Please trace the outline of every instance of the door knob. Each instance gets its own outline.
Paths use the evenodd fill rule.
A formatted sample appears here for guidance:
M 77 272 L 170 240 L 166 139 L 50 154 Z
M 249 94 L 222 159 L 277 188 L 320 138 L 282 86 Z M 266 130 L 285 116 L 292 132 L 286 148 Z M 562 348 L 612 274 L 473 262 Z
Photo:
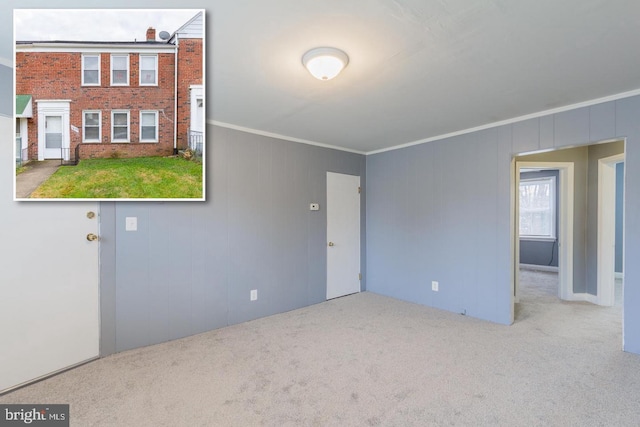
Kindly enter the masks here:
M 332 242 L 330 242 L 329 241 L 328 246 L 332 247 L 336 245 Z
M 90 234 L 87 234 L 86 239 L 89 241 L 94 241 L 98 240 L 98 236 L 92 233 L 88 233 Z

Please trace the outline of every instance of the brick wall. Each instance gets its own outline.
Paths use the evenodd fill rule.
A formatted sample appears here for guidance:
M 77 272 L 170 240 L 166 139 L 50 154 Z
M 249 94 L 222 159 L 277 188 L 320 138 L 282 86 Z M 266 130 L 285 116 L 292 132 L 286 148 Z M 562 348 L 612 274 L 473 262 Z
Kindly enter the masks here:
M 178 113 L 177 130 L 177 134 L 178 148 L 182 149 L 188 147 L 188 132 L 190 125 L 190 96 L 189 85 L 203 85 L 203 39 L 180 39 L 178 51 L 178 96 L 177 109 Z
M 92 157 L 124 157 L 162 155 L 173 154 L 174 87 L 174 52 L 158 54 L 158 86 L 139 86 L 139 53 L 129 53 L 129 86 L 111 86 L 110 69 L 111 53 L 101 53 L 100 86 L 82 86 L 82 53 L 20 52 L 19 50 L 16 54 L 16 94 L 31 94 L 33 98 L 33 118 L 29 120 L 29 158 L 37 159 L 38 134 L 37 127 L 37 101 L 51 99 L 70 99 L 70 124 L 80 129 L 80 133 L 70 132 L 70 146 L 72 154 L 77 144 L 82 144 L 80 151 L 81 158 Z M 102 137 L 100 143 L 82 143 L 82 110 L 102 110 Z M 111 143 L 111 110 L 130 110 L 130 143 Z M 139 135 L 139 114 L 141 110 L 158 110 L 158 143 L 141 143 Z

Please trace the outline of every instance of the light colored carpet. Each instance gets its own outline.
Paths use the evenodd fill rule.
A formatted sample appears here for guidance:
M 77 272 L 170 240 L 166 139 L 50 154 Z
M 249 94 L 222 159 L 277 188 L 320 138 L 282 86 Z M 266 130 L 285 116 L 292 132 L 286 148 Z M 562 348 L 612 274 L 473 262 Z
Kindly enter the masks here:
M 561 302 L 543 286 L 530 285 L 526 273 L 522 278 L 522 301 L 517 307 L 517 321 L 511 326 L 499 325 L 370 293 L 364 293 L 162 344 L 112 355 L 0 397 L 0 403 L 70 403 L 72 426 L 514 426 L 638 426 L 640 418 L 640 356 L 621 351 L 621 307 L 604 308 L 585 303 Z

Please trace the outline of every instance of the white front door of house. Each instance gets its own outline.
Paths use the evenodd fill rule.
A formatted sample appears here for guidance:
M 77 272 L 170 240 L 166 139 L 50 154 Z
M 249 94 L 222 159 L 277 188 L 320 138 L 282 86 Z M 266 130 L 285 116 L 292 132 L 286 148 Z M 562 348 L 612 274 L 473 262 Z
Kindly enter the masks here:
M 88 240 L 94 235 L 99 236 L 98 202 L 12 202 L 11 197 L 13 190 L 13 169 L 3 169 L 0 175 L 0 188 L 2 211 L 1 235 L 2 255 L 0 259 L 0 393 L 99 356 L 99 248 L 97 240 Z M 11 135 L 12 119 L 0 117 L 0 135 Z M 5 159 L 12 151 L 10 144 L 5 144 L 0 153 Z
M 53 159 L 63 159 L 68 160 L 70 157 L 69 147 L 70 149 L 70 101 L 62 100 L 37 100 L 38 117 L 38 160 Z
M 328 241 L 327 250 L 327 299 L 329 299 L 360 292 L 360 177 L 337 173 L 327 172 L 327 237 Z
M 198 132 L 204 132 L 204 114 L 205 116 L 204 108 L 203 85 L 190 85 L 190 97 L 191 111 L 190 130 Z

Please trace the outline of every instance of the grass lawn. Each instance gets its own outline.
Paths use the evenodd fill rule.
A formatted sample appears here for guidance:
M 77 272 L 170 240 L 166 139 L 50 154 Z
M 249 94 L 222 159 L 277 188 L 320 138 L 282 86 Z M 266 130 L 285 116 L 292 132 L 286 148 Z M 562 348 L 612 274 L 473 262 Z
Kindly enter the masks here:
M 77 166 L 62 166 L 45 182 L 30 195 L 31 198 L 144 198 L 203 198 L 203 166 L 201 161 L 188 161 L 179 157 L 141 157 L 139 158 L 111 159 L 93 159 L 81 160 Z

